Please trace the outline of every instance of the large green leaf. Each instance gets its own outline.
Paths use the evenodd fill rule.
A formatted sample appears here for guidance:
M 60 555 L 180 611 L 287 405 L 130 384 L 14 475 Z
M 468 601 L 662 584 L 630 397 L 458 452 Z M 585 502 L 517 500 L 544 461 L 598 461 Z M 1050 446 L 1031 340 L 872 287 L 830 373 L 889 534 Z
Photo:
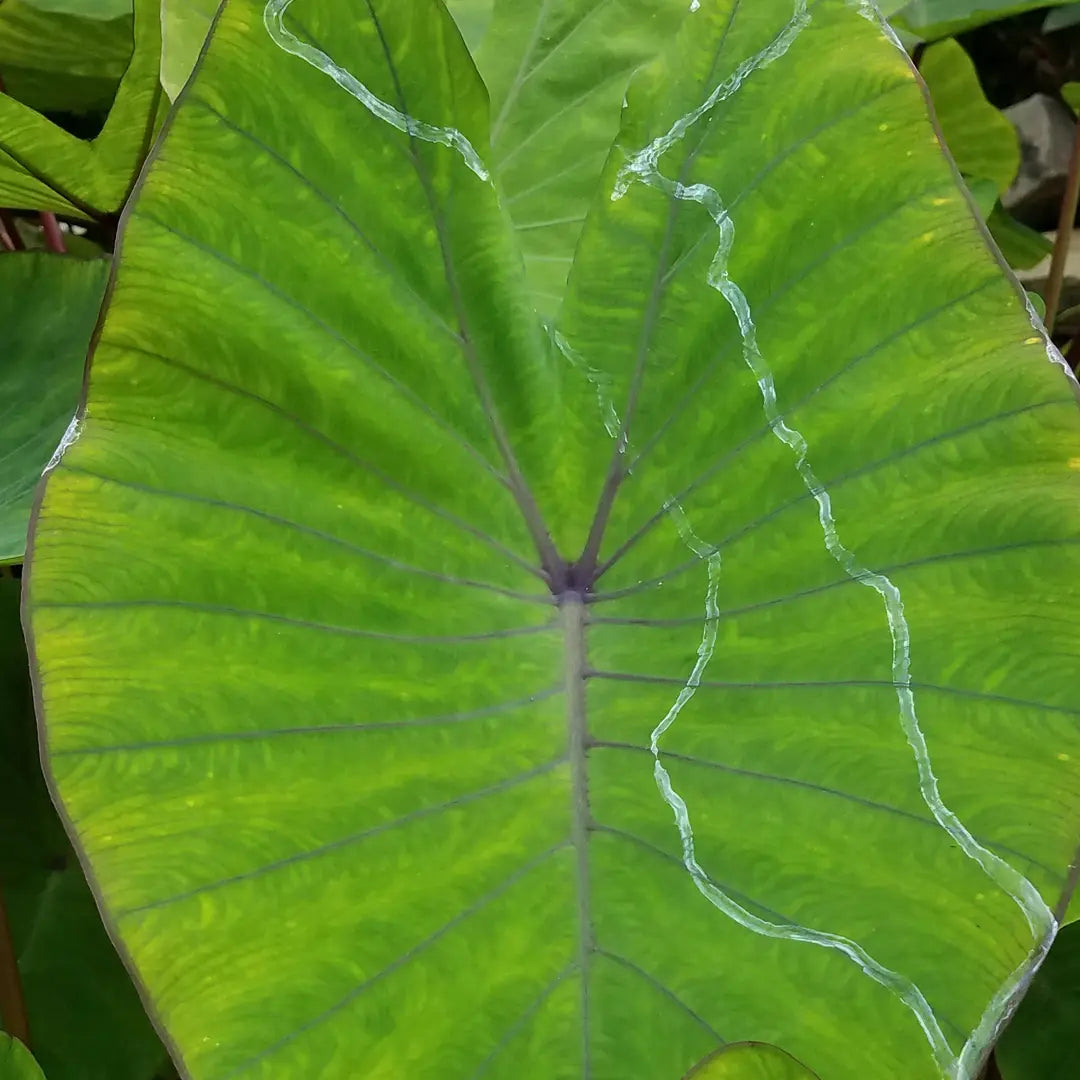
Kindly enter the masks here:
M 631 71 L 653 58 L 687 14 L 688 0 L 497 0 L 476 59 L 491 98 L 490 158 L 525 261 L 530 294 L 541 314 L 552 315 L 561 301 L 570 264 L 607 152 L 618 128 L 620 111 Z
M 143 1010 L 136 991 L 104 932 L 93 898 L 50 801 L 40 767 L 26 655 L 19 626 L 18 581 L 0 579 L 0 884 L 9 918 L 35 1052 L 50 1080 L 152 1080 L 166 1055 Z M 0 1064 L 0 1080 L 8 1079 Z
M 0 255 L 0 524 L 0 564 L 22 560 L 33 493 L 42 472 L 72 419 L 78 399 L 87 350 L 105 286 L 109 263 L 104 260 L 84 260 L 39 253 Z
M 7 95 L 0 95 L 0 206 L 53 211 L 76 217 L 89 217 L 117 212 L 125 201 L 151 142 L 160 95 L 159 77 L 161 32 L 159 0 L 136 0 L 132 52 L 102 131 L 92 140 L 82 140 L 64 130 L 25 103 Z
M 108 20 L 43 10 L 26 0 L 4 0 L 0 5 L 0 68 L 6 93 L 34 110 L 79 113 L 108 110 L 132 54 L 132 16 L 128 14 Z
M 973 62 L 959 43 L 950 39 L 931 45 L 925 50 L 920 63 L 920 71 L 930 90 L 935 110 L 945 141 L 959 168 L 965 175 L 992 181 L 1000 194 L 1012 183 L 1020 164 L 1020 148 L 1017 133 L 1011 122 L 984 98 Z
M 1080 653 L 1080 428 L 1074 386 L 991 251 L 930 128 L 919 80 L 878 24 L 841 0 L 702 2 L 670 49 L 636 80 L 579 245 L 558 324 L 545 333 L 489 163 L 487 98 L 452 22 L 435 0 L 296 1 L 229 0 L 129 210 L 109 309 L 96 348 L 80 434 L 48 477 L 34 531 L 26 604 L 50 771 L 111 923 L 192 1078 L 678 1078 L 725 1040 L 774 1043 L 826 1080 L 969 1080 L 1051 938 L 1077 841 L 1080 691 L 1069 661 Z
M 190 75 L 210 28 L 213 17 L 218 5 L 217 0 L 161 0 L 162 47 L 161 62 L 161 80 L 163 88 L 170 99 L 174 101 Z

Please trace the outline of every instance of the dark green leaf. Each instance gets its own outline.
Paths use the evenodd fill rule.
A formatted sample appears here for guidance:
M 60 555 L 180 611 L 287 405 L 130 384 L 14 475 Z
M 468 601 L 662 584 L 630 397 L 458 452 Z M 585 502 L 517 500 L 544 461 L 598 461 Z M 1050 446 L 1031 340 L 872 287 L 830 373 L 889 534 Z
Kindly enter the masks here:
M 114 99 L 119 82 L 130 61 L 133 37 L 132 17 L 128 15 L 105 21 L 43 10 L 26 0 L 4 0 L 0 5 L 0 68 L 6 93 L 34 110 L 78 113 L 107 111 Z
M 1080 1075 L 1080 923 L 1073 923 L 1063 929 L 998 1046 L 996 1056 L 1003 1080 L 1071 1080 Z
M 131 207 L 87 393 L 85 430 L 47 480 L 33 541 L 27 599 L 51 773 L 100 888 L 104 906 L 194 1080 L 354 1080 L 358 1077 L 675 1080 L 725 1041 L 767 1040 L 828 1080 L 970 1080 L 1051 938 L 1080 819 L 1080 686 L 1067 659 L 1080 653 L 1080 423 L 1074 390 L 1012 279 L 1004 276 L 931 129 L 920 82 L 880 25 L 841 0 L 702 2 L 676 41 L 633 82 L 550 335 L 536 310 L 501 186 L 489 183 L 488 97 L 446 12 L 433 0 L 298 0 L 295 11 L 247 0 L 229 0 Z
M 994 240 L 1011 267 L 1018 269 L 1028 269 L 1037 265 L 1051 252 L 1053 244 L 1044 235 L 1016 220 L 997 202 L 987 220 L 987 226 Z
M 40 769 L 25 650 L 19 630 L 17 581 L 0 580 L 0 878 L 9 915 L 36 1056 L 51 1080 L 151 1080 L 165 1054 L 145 1015 L 137 994 L 106 935 L 91 894 L 50 801 Z M 1 1063 L 0 1080 L 8 1080 Z
M 40 253 L 0 255 L 0 429 L 0 563 L 22 561 L 30 509 L 37 481 L 74 415 L 88 346 L 108 274 L 107 260 L 85 260 Z
M 897 13 L 895 17 L 900 24 L 920 34 L 928 41 L 962 33 L 982 25 L 1028 11 L 1066 4 L 1068 0 L 988 0 L 913 0 Z

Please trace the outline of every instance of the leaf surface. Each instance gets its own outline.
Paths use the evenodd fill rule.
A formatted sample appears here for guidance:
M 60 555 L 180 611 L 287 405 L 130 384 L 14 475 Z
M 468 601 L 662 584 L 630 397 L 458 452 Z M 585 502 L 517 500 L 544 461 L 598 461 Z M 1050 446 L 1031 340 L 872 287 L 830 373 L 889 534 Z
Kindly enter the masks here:
M 776 1047 L 757 1043 L 739 1043 L 723 1048 L 689 1073 L 686 1080 L 815 1080 L 812 1074 L 790 1056 Z
M 491 97 L 491 160 L 525 261 L 530 293 L 539 312 L 549 316 L 557 311 L 585 214 L 594 196 L 601 168 L 618 127 L 621 107 L 631 72 L 656 56 L 687 13 L 687 0 L 526 0 L 497 0 L 475 59 Z
M 22 561 L 30 510 L 37 482 L 72 419 L 78 400 L 86 354 L 108 274 L 107 260 L 83 260 L 47 254 L 30 253 L 0 255 L 0 324 L 4 351 L 0 363 L 0 551 L 0 563 Z
M 5 0 L 0 7 L 0 68 L 6 93 L 34 110 L 79 113 L 108 110 L 131 56 L 132 48 L 132 18 L 129 10 L 108 21 L 41 9 L 27 0 Z
M 677 1079 L 725 1042 L 768 1041 L 829 1080 L 970 1080 L 1051 937 L 1077 840 L 1080 692 L 1066 659 L 1080 654 L 1080 427 L 1073 384 L 992 252 L 929 125 L 920 82 L 881 25 L 839 0 L 705 3 L 634 84 L 576 252 L 557 324 L 546 330 L 488 159 L 489 100 L 449 15 L 438 4 L 309 0 L 269 7 L 231 0 L 132 203 L 86 398 L 83 432 L 47 480 L 34 534 L 27 603 L 50 769 L 119 941 L 195 1080 L 390 1077 Z
M 92 140 L 79 139 L 24 103 L 8 95 L 0 95 L 0 205 L 16 208 L 46 210 L 76 217 L 91 217 L 118 212 L 130 191 L 154 133 L 156 115 L 161 94 L 159 82 L 161 26 L 158 0 L 140 0 L 135 4 L 133 50 L 102 131 Z
M 1020 148 L 1017 133 L 1011 122 L 985 99 L 972 61 L 961 45 L 952 38 L 928 46 L 920 62 L 920 71 L 930 90 L 936 114 L 946 143 L 962 173 L 967 176 L 992 180 L 1000 194 L 1012 183 L 1020 164 Z
M 0 1080 L 45 1080 L 44 1076 L 29 1050 L 16 1038 L 0 1031 Z
M 170 100 L 175 100 L 190 75 L 209 30 L 218 5 L 214 0 L 162 0 L 162 39 L 161 80 L 163 88 Z
M 75 16 L 81 18 L 109 21 L 132 14 L 132 0 L 23 0 L 40 11 Z

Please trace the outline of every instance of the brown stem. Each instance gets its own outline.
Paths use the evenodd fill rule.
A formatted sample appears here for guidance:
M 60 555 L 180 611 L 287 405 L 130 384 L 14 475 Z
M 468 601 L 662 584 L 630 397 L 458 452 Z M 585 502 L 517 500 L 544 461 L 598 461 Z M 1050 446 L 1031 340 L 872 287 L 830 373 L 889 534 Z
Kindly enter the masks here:
M 1076 126 L 1073 146 L 1070 157 L 1065 191 L 1063 196 L 1045 295 L 1046 310 L 1045 323 L 1048 331 L 1052 332 L 1059 307 L 1066 263 L 1080 194 L 1080 122 Z
M 23 250 L 25 246 L 17 230 L 14 215 L 8 210 L 0 208 L 0 240 L 6 250 L 11 251 Z
M 41 211 L 39 215 L 44 236 L 45 245 L 49 250 L 59 254 L 66 254 L 66 249 L 60 227 L 55 214 L 47 211 Z
M 16 954 L 2 895 L 0 893 L 0 1017 L 7 1032 L 16 1037 L 26 1045 L 30 1043 L 29 1025 L 18 967 Z

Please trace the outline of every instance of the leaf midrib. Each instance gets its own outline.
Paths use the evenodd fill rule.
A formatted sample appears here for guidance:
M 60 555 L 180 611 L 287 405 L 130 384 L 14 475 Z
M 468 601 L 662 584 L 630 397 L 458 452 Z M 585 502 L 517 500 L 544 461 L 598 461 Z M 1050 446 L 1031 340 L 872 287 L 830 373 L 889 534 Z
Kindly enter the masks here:
M 568 756 L 571 774 L 571 837 L 575 853 L 576 889 L 578 912 L 577 962 L 580 974 L 580 1005 L 582 1032 L 582 1077 L 587 1080 L 591 1074 L 589 1027 L 590 1002 L 588 961 L 595 949 L 589 875 L 588 833 L 590 820 L 586 752 L 588 738 L 587 729 L 585 685 L 586 664 L 585 645 L 585 599 L 576 592 L 567 592 L 561 599 L 560 616 L 564 633 L 564 663 L 567 722 Z

